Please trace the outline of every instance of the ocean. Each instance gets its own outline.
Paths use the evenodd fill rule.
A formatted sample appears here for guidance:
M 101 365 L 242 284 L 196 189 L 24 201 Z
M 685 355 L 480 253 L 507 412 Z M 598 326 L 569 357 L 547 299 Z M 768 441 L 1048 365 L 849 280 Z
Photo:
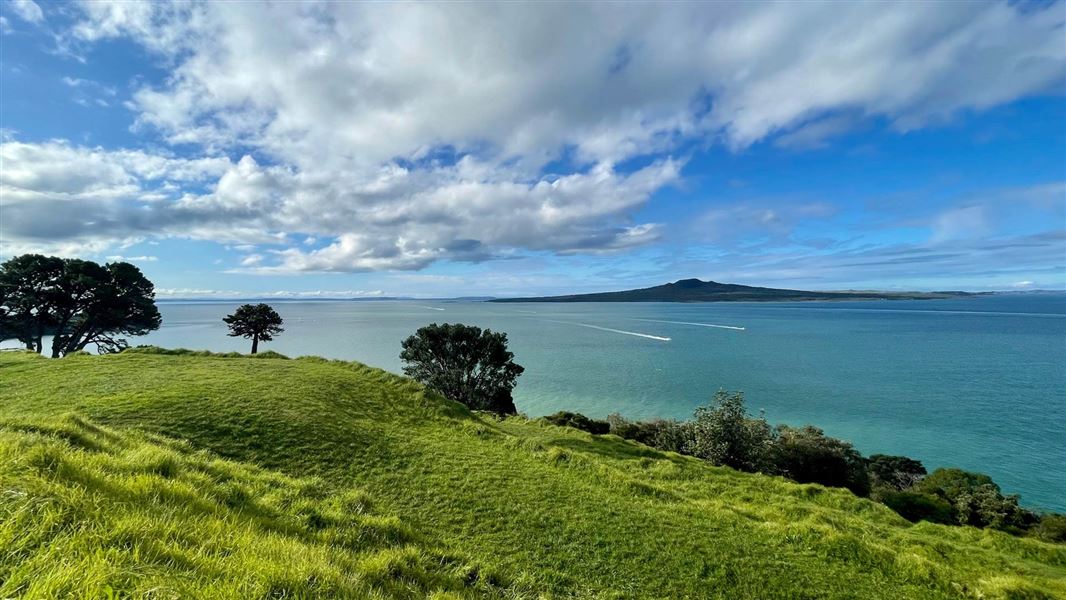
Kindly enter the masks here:
M 260 347 L 293 356 L 311 355 L 354 360 L 400 373 L 400 341 L 423 325 L 435 322 L 461 322 L 506 332 L 517 362 L 526 367 L 515 393 L 518 409 L 534 417 L 565 409 L 600 418 L 615 412 L 630 418 L 687 418 L 718 389 L 743 390 L 750 411 L 763 412 L 770 423 L 812 424 L 851 442 L 864 453 L 902 454 L 922 460 L 929 469 L 950 465 L 989 473 L 1007 493 L 1020 493 L 1025 506 L 1066 512 L 1066 295 L 995 295 L 949 300 L 775 303 L 657 303 L 503 304 L 472 302 L 391 301 L 369 302 L 271 302 L 285 320 L 285 333 Z M 248 351 L 249 341 L 228 337 L 222 320 L 238 303 L 160 303 L 164 324 L 160 330 L 133 342 L 218 351 Z

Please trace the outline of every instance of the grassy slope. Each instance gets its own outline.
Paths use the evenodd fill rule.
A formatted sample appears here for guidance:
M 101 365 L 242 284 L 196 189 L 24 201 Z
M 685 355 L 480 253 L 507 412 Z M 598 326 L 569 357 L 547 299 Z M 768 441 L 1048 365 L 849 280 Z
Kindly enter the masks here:
M 263 562 L 263 581 L 216 556 L 201 563 L 166 565 L 171 570 L 189 567 L 204 581 L 221 572 L 232 581 L 218 596 L 245 588 L 251 598 L 281 580 L 290 591 L 312 593 L 307 574 L 322 569 L 310 582 L 326 591 L 399 596 L 441 589 L 472 595 L 534 595 L 617 597 L 839 598 L 1066 597 L 1066 548 L 968 528 L 908 524 L 886 508 L 839 491 L 722 469 L 684 457 L 660 453 L 610 436 L 599 437 L 516 418 L 497 423 L 439 399 L 408 380 L 353 363 L 137 354 L 50 360 L 0 352 L 0 428 L 5 446 L 34 443 L 77 459 L 130 470 L 140 452 L 177 452 L 175 460 L 223 464 L 247 478 L 247 496 L 263 503 L 286 528 L 282 535 L 224 511 L 214 528 L 235 527 L 252 560 Z M 123 493 L 98 500 L 77 530 L 110 531 L 111 503 L 131 497 L 134 510 L 146 496 L 156 503 L 136 514 L 146 534 L 126 547 L 128 568 L 109 582 L 123 588 L 165 580 L 158 558 L 129 550 L 164 535 L 176 508 L 156 497 Z M 3 536 L 10 536 L 10 512 L 28 509 L 28 497 L 50 497 L 49 485 L 63 486 L 58 496 L 84 493 L 76 478 L 64 483 L 23 465 L 1 469 Z M 66 579 L 51 549 L 2 554 L 0 597 L 11 594 L 19 580 L 12 572 Z M 71 435 L 25 433 L 28 425 L 49 431 L 85 427 L 65 416 L 73 412 L 122 435 L 104 459 L 61 440 Z M 396 538 L 371 535 L 370 543 L 332 544 L 336 530 L 353 530 L 344 498 L 370 498 L 375 506 L 373 521 L 404 532 Z M 269 566 L 271 551 L 253 542 L 263 534 L 295 548 L 302 570 Z M 223 480 L 199 486 L 204 468 L 181 468 L 193 481 L 169 480 L 157 482 L 195 487 L 209 506 Z M 300 510 L 312 510 L 319 496 L 330 527 L 311 530 Z M 127 432 L 129 428 L 186 441 L 178 445 Z M 109 551 L 107 534 L 78 542 Z M 191 451 L 205 450 L 234 462 Z

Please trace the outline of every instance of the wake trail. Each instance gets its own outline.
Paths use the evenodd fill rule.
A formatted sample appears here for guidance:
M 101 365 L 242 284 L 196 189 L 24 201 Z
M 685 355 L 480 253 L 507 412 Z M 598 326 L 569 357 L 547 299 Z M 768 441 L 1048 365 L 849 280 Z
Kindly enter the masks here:
M 740 331 L 745 331 L 747 328 L 740 326 L 736 326 L 712 324 L 695 322 L 687 322 L 651 319 L 637 318 L 633 318 L 633 320 L 652 322 L 676 324 L 688 325 Z
M 584 323 L 570 321 L 548 320 L 552 322 L 573 325 L 609 332 L 645 338 L 660 341 L 671 341 L 671 337 L 666 337 L 623 330 L 610 328 Z
M 434 307 L 430 306 L 418 305 L 418 307 L 431 310 L 443 311 L 446 309 L 442 308 Z

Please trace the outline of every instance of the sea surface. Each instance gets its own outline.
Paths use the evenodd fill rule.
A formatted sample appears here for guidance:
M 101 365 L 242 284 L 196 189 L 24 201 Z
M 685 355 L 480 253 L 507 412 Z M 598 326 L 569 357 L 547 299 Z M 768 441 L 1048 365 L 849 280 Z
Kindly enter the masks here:
M 902 454 L 922 460 L 928 468 L 955 466 L 989 473 L 1007 493 L 1021 493 L 1023 505 L 1066 512 L 1066 295 L 996 295 L 950 300 L 774 303 L 636 303 L 502 304 L 471 302 L 389 301 L 371 302 L 271 302 L 285 320 L 285 332 L 260 350 L 354 360 L 400 373 L 400 341 L 421 326 L 435 322 L 461 322 L 506 332 L 517 362 L 526 368 L 514 395 L 520 411 L 536 417 L 564 409 L 602 418 L 614 411 L 630 418 L 687 418 L 718 389 L 743 390 L 750 410 L 763 412 L 772 423 L 814 424 L 833 436 L 850 440 L 864 453 Z M 163 328 L 133 342 L 219 351 L 248 351 L 248 340 L 228 337 L 222 320 L 238 303 L 161 303 Z

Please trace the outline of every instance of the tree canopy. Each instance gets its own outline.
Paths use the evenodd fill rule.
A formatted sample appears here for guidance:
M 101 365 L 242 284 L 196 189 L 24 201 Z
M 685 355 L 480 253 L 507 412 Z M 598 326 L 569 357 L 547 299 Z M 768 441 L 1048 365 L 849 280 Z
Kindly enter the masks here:
M 43 336 L 52 335 L 51 356 L 58 357 L 95 345 L 101 353 L 120 351 L 129 345 L 121 335 L 138 336 L 159 328 L 162 320 L 154 301 L 154 286 L 136 266 L 121 261 L 103 265 L 80 259 L 65 259 L 34 254 L 26 254 L 11 259 L 0 265 L 0 339 L 18 339 L 29 350 L 43 352 Z
M 446 397 L 478 410 L 487 410 L 504 414 L 517 413 L 511 394 L 518 377 L 525 369 L 513 361 L 514 354 L 507 350 L 507 335 L 461 324 L 433 324 L 419 329 L 402 343 L 403 350 L 400 355 L 405 364 L 403 368 L 405 374 L 438 391 Z
M 745 408 L 743 395 L 740 391 L 732 394 L 720 389 L 715 395 L 710 406 L 699 406 L 694 413 L 692 450 L 694 455 L 719 465 L 723 465 L 746 471 L 767 471 L 771 469 L 772 460 L 773 430 L 764 418 L 750 418 Z
M 284 331 L 282 317 L 270 306 L 263 303 L 257 304 L 246 304 L 239 307 L 234 313 L 223 318 L 229 329 L 228 335 L 232 337 L 244 337 L 252 340 L 251 354 L 257 354 L 259 341 L 271 341 L 274 335 L 278 335 Z

